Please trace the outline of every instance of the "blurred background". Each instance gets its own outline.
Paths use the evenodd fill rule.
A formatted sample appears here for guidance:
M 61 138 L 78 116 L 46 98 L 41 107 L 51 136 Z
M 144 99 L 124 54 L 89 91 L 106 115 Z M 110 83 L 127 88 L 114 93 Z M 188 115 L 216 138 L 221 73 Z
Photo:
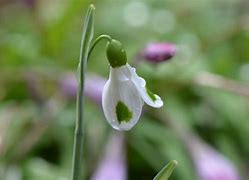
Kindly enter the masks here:
M 75 118 L 76 82 L 75 75 L 79 57 L 79 52 L 84 16 L 89 3 L 95 4 L 95 38 L 101 34 L 107 34 L 122 42 L 126 49 L 129 63 L 137 68 L 137 73 L 146 79 L 149 88 L 162 97 L 165 105 L 160 109 L 153 109 L 145 105 L 144 111 L 139 122 L 130 132 L 116 132 L 105 120 L 101 106 L 101 92 L 109 72 L 108 62 L 105 56 L 105 42 L 101 42 L 95 49 L 88 65 L 88 73 L 86 86 L 85 119 L 84 173 L 85 179 L 100 180 L 151 180 L 170 159 L 178 160 L 178 165 L 170 179 L 175 180 L 246 180 L 249 175 L 249 38 L 249 1 L 245 0 L 188 0 L 154 0 L 104 0 L 98 1 L 76 0 L 0 0 L 0 180 L 65 180 L 70 179 Z M 152 51 L 147 52 L 151 45 L 158 45 Z M 173 53 L 168 49 L 169 45 L 173 47 Z M 151 52 L 153 56 L 146 56 Z

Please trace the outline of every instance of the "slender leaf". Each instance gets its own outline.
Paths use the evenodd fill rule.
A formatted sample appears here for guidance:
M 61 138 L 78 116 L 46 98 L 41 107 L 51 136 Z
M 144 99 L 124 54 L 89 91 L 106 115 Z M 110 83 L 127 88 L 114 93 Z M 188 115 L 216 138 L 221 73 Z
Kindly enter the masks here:
M 75 131 L 75 136 L 73 162 L 73 168 L 72 179 L 75 180 L 80 180 L 82 179 L 82 175 L 81 171 L 82 167 L 83 145 L 84 135 L 83 130 L 84 132 L 84 111 L 83 113 L 84 107 L 84 87 L 85 75 L 87 67 L 87 62 L 88 52 L 90 48 L 91 41 L 93 37 L 94 31 L 94 16 L 93 18 L 94 6 L 90 5 L 88 9 L 84 24 L 82 38 L 80 56 L 80 60 L 78 68 L 78 75 L 79 80 L 77 96 L 77 115 Z
M 168 179 L 172 173 L 177 164 L 177 161 L 173 160 L 169 162 L 159 173 L 155 176 L 153 180 L 168 180 Z

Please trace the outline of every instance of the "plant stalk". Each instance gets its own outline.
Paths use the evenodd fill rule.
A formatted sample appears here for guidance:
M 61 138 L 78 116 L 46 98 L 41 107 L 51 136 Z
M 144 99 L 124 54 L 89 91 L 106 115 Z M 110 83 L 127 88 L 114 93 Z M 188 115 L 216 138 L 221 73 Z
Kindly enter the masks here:
M 76 122 L 75 130 L 73 160 L 72 180 L 82 180 L 82 164 L 84 136 L 84 93 L 85 75 L 87 68 L 87 62 L 88 54 L 90 47 L 91 41 L 93 37 L 94 30 L 93 29 L 93 16 L 94 6 L 90 5 L 88 9 L 84 24 L 82 36 L 81 46 L 80 53 L 80 58 L 78 68 L 78 89 L 77 93 Z

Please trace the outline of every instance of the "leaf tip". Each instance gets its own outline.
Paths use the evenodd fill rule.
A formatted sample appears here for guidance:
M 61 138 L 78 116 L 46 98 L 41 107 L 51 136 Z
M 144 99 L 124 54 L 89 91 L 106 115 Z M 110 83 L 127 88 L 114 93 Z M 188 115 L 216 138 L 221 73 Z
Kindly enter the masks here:
M 95 6 L 92 4 L 90 4 L 89 7 L 89 9 L 94 10 L 95 10 Z
M 170 162 L 176 166 L 178 163 L 178 161 L 174 160 L 173 160 Z

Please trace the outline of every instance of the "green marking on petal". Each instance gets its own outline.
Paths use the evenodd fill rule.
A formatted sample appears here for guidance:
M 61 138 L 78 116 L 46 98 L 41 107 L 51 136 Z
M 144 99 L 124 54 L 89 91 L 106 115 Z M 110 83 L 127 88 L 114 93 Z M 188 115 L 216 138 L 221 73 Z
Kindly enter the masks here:
M 116 106 L 116 111 L 117 119 L 119 122 L 120 124 L 122 121 L 129 122 L 131 120 L 132 116 L 132 112 L 130 111 L 129 110 L 127 106 L 121 101 L 118 101 L 117 105 Z
M 152 100 L 154 102 L 157 100 L 156 95 L 155 97 L 155 93 L 154 95 L 146 86 L 146 91 L 148 95 Z

